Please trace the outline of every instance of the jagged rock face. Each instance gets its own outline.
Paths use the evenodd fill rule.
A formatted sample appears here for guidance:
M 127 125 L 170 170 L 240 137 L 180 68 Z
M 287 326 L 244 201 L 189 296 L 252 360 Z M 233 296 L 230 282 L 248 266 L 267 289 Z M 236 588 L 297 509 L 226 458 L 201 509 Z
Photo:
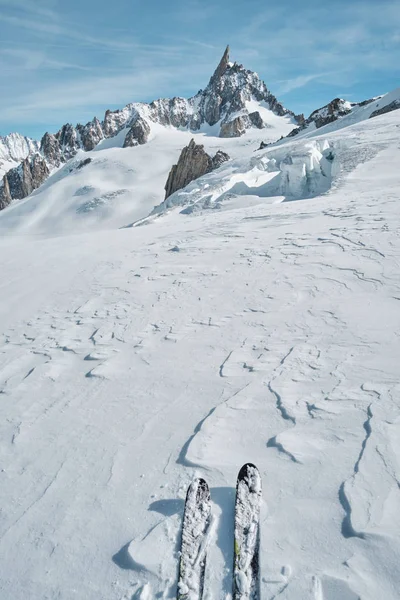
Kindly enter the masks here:
M 22 163 L 21 183 L 22 193 L 21 199 L 27 196 L 33 191 L 33 180 L 31 171 L 30 162 L 27 157 Z
M 68 160 L 74 156 L 81 147 L 79 138 L 77 130 L 70 124 L 65 124 L 55 136 L 59 143 L 62 156 L 64 161 Z
M 383 107 L 372 112 L 369 118 L 372 118 L 380 115 L 385 114 L 394 110 L 400 109 L 400 100 L 394 100 L 394 101 L 387 105 Z
M 225 162 L 229 160 L 230 160 L 230 158 L 228 154 L 220 150 L 218 150 L 214 157 L 212 159 L 212 170 L 214 170 L 218 168 Z
M 351 103 L 340 98 L 336 98 L 323 107 L 312 112 L 308 118 L 302 121 L 300 127 L 296 128 L 289 133 L 287 137 L 292 137 L 296 135 L 301 131 L 311 124 L 314 123 L 317 129 L 322 127 L 350 113 L 353 107 L 359 105 L 356 103 Z M 360 103 L 361 105 L 366 103 Z
M 239 116 L 231 121 L 221 124 L 220 137 L 227 138 L 239 137 L 245 133 L 246 129 L 246 125 L 244 117 Z
M 3 179 L 2 183 L 0 187 L 0 210 L 2 210 L 8 206 L 11 203 L 12 199 L 9 187 L 8 180 L 6 176 L 4 176 Z
M 47 178 L 51 174 L 45 160 L 39 154 L 35 154 L 30 161 L 30 167 L 32 186 L 32 191 L 38 188 Z
M 84 151 L 88 151 L 93 150 L 100 141 L 104 138 L 104 133 L 100 121 L 95 117 L 92 121 L 88 123 L 84 126 L 80 125 L 76 126 L 79 133 Z
M 245 133 L 247 129 L 251 127 L 255 127 L 261 129 L 265 127 L 264 123 L 260 114 L 258 111 L 255 111 L 247 115 L 239 116 L 232 120 L 226 123 L 222 123 L 220 131 L 220 137 L 225 137 L 229 138 L 234 137 L 239 137 Z
M 23 180 L 23 162 L 21 165 L 8 171 L 5 177 L 7 178 L 9 187 L 10 194 L 12 199 L 21 199 L 25 197 L 24 193 Z
M 147 143 L 150 132 L 150 128 L 147 122 L 143 118 L 139 117 L 132 125 L 125 139 L 123 147 L 130 147 L 140 145 Z
M 290 115 L 297 118 L 294 114 L 283 107 L 254 72 L 246 69 L 238 63 L 230 64 L 229 59 L 229 46 L 223 56 L 206 89 L 201 93 L 200 104 L 200 112 L 204 121 L 213 126 L 220 120 L 224 123 L 230 121 L 233 114 L 240 112 L 245 116 L 249 114 L 246 108 L 246 103 L 254 99 L 260 102 L 264 101 L 274 113 L 280 116 Z M 263 126 L 261 115 L 259 115 L 257 128 Z M 252 125 L 254 121 L 250 120 L 246 122 Z
M 328 106 L 322 108 L 315 111 L 310 115 L 309 120 L 314 121 L 317 129 L 327 124 L 336 120 L 340 117 L 347 115 L 351 110 L 354 105 L 340 98 L 336 98 L 327 105 Z
M 105 114 L 104 120 L 102 126 L 103 131 L 106 138 L 115 136 L 122 129 L 127 126 L 128 122 L 134 118 L 136 118 L 139 116 L 133 104 L 130 104 L 120 110 L 113 111 L 107 110 Z
M 36 154 L 31 158 L 27 158 L 17 167 L 8 171 L 5 177 L 7 181 L 9 193 L 11 199 L 20 199 L 24 198 L 30 194 L 42 184 L 46 180 L 50 173 L 46 162 L 40 154 Z
M 265 126 L 261 116 L 259 112 L 258 111 L 254 111 L 248 115 L 250 121 L 253 126 L 259 129 L 261 129 Z
M 167 198 L 176 191 L 185 187 L 190 182 L 220 166 L 224 161 L 229 160 L 229 156 L 225 153 L 219 150 L 213 158 L 205 152 L 203 145 L 197 145 L 193 139 L 192 139 L 188 146 L 183 149 L 180 156 L 177 164 L 173 166 L 169 174 L 165 189 L 166 193 L 165 198 Z
M 55 167 L 59 167 L 61 163 L 62 159 L 61 150 L 58 140 L 54 134 L 45 133 L 41 141 L 40 151 L 46 159 L 50 165 L 52 165 Z

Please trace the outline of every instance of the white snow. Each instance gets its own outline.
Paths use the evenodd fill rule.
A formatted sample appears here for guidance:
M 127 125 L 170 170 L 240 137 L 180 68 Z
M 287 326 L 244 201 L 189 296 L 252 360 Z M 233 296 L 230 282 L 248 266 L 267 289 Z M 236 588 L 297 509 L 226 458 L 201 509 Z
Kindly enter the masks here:
M 0 308 L 0 598 L 118 600 L 176 598 L 179 533 L 187 487 L 194 477 L 204 477 L 210 485 L 215 532 L 210 542 L 206 576 L 206 598 L 223 599 L 232 589 L 234 488 L 238 470 L 246 461 L 256 463 L 262 476 L 261 543 L 261 598 L 289 600 L 398 600 L 400 585 L 400 416 L 399 395 L 400 316 L 399 243 L 400 217 L 400 110 L 336 131 L 314 131 L 312 139 L 298 138 L 258 152 L 254 129 L 245 139 L 224 141 L 202 136 L 208 148 L 231 150 L 233 160 L 197 183 L 200 209 L 208 184 L 210 196 L 235 181 L 232 197 L 220 200 L 221 209 L 181 214 L 182 206 L 170 209 L 140 227 L 116 229 L 144 216 L 161 199 L 165 175 L 192 134 L 165 130 L 146 146 L 130 149 L 110 148 L 76 157 L 94 159 L 88 166 L 67 173 L 64 166 L 39 192 L 1 212 L 0 266 L 2 293 Z M 279 165 L 291 155 L 294 172 L 318 173 L 330 150 L 335 154 L 326 187 L 303 188 L 291 197 L 256 192 L 283 171 Z M 125 188 L 128 192 L 104 201 L 118 206 L 100 223 L 77 207 Z
M 17 133 L 12 133 L 3 137 L 0 135 L 0 180 L 3 176 L 8 170 L 17 166 L 23 159 L 39 150 L 40 143 L 36 141 Z

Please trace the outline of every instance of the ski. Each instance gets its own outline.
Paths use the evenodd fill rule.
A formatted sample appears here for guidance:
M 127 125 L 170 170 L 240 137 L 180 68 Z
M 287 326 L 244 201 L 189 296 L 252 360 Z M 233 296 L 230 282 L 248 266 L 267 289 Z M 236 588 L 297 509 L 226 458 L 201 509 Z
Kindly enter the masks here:
M 206 556 L 211 520 L 211 512 L 210 493 L 208 485 L 204 479 L 198 478 L 192 482 L 188 489 L 185 504 L 183 520 L 179 570 L 177 596 L 177 600 L 201 600 L 203 593 L 206 562 Z
M 262 495 L 261 477 L 256 466 L 248 462 L 241 468 L 237 479 L 235 509 L 234 534 L 233 594 L 233 600 L 260 600 L 259 566 L 259 547 L 260 543 L 259 518 Z

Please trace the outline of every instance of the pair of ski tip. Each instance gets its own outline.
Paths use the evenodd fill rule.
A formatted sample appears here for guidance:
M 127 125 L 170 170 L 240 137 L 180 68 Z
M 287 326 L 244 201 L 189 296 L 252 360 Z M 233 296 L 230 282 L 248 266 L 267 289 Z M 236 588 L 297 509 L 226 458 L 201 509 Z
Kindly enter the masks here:
M 262 493 L 261 486 L 261 478 L 257 467 L 251 463 L 246 463 L 240 470 L 237 477 L 235 506 L 233 584 L 233 600 L 259 599 L 259 577 L 258 558 L 259 534 L 259 514 Z M 211 506 L 209 486 L 203 478 L 197 478 L 189 486 L 186 498 L 183 519 L 177 599 L 182 600 L 201 599 L 203 594 L 209 528 L 211 521 Z M 249 588 L 249 594 L 243 593 L 244 588 Z
M 255 491 L 255 487 L 259 487 L 261 493 L 261 478 L 257 467 L 252 463 L 246 463 L 241 468 L 237 477 L 236 492 L 240 483 L 243 482 L 247 485 L 250 491 Z M 188 489 L 186 501 L 190 498 L 191 494 L 196 490 L 198 496 L 198 500 L 210 500 L 210 493 L 208 484 L 204 478 L 196 478 L 190 485 Z

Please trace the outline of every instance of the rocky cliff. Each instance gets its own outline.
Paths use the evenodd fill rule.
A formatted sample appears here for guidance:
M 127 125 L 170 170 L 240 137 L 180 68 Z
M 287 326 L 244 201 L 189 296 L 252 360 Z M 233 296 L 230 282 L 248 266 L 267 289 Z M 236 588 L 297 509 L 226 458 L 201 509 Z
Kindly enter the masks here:
M 0 186 L 0 209 L 4 208 L 10 204 L 12 200 L 24 198 L 32 193 L 36 189 L 46 180 L 50 173 L 49 169 L 45 160 L 38 152 L 32 156 L 25 158 L 19 166 L 8 171 L 3 177 L 2 183 Z
M 181 153 L 177 164 L 172 167 L 165 186 L 165 199 L 176 191 L 185 187 L 188 183 L 217 168 L 226 161 L 229 160 L 229 155 L 219 150 L 213 158 L 205 152 L 203 145 L 197 145 L 193 138 L 187 147 L 183 149 Z

